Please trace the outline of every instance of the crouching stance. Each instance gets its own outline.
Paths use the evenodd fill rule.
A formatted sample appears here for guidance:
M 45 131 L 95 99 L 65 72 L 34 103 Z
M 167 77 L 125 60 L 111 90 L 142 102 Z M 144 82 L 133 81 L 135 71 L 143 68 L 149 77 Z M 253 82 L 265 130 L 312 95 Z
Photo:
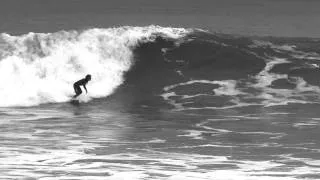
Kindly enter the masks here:
M 73 86 L 74 90 L 76 94 L 72 97 L 75 98 L 81 94 L 82 92 L 81 88 L 79 87 L 82 86 L 83 86 L 86 91 L 86 93 L 88 92 L 86 88 L 86 84 L 91 80 L 91 75 L 90 74 L 86 75 L 86 77 L 74 83 Z

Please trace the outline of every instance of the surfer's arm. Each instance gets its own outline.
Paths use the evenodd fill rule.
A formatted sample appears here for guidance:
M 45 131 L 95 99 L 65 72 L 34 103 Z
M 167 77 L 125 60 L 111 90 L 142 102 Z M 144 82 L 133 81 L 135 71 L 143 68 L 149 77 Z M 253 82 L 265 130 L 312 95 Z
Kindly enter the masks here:
M 86 91 L 86 93 L 88 93 L 87 89 L 85 85 L 85 83 L 83 86 Z

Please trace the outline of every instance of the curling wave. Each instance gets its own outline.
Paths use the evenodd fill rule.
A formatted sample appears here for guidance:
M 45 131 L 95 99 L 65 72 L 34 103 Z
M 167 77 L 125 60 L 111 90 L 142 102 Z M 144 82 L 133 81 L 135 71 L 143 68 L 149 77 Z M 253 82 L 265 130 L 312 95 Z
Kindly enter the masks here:
M 124 73 L 129 70 L 134 63 L 133 56 L 133 50 L 137 45 L 147 42 L 152 42 L 160 36 L 164 38 L 178 39 L 188 34 L 191 30 L 180 28 L 168 28 L 156 26 L 149 26 L 145 27 L 123 27 L 103 29 L 89 29 L 81 31 L 62 31 L 54 33 L 30 33 L 18 36 L 14 36 L 4 33 L 0 34 L 0 81 L 2 85 L 0 87 L 0 107 L 17 106 L 28 106 L 49 103 L 66 102 L 74 92 L 72 86 L 73 82 L 81 78 L 86 74 L 90 73 L 92 76 L 92 80 L 88 86 L 89 89 L 88 98 L 104 97 L 113 93 L 116 88 L 124 82 Z
M 318 103 L 320 98 L 319 78 L 320 41 L 312 39 L 301 39 L 241 37 L 213 33 L 197 29 L 172 28 L 156 26 L 136 27 L 124 26 L 124 27 L 101 29 L 96 28 L 79 31 L 62 31 L 54 33 L 30 33 L 19 36 L 13 36 L 4 33 L 0 35 L 0 81 L 2 85 L 0 89 L 0 107 L 17 106 L 29 106 L 47 103 L 67 102 L 73 94 L 72 83 L 88 74 L 92 74 L 92 80 L 88 85 L 89 95 L 79 96 L 82 101 L 113 95 L 111 98 L 129 105 L 162 105 L 179 110 L 218 109 L 233 108 L 245 106 L 270 106 L 285 105 L 297 103 L 301 104 Z

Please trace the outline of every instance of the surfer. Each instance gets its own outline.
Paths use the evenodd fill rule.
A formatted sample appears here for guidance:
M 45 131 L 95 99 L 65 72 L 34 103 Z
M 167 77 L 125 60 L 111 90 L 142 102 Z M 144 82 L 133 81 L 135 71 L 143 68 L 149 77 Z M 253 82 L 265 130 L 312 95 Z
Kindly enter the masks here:
M 73 84 L 74 90 L 76 94 L 72 97 L 75 98 L 81 94 L 82 92 L 81 88 L 79 87 L 82 86 L 83 86 L 86 91 L 86 93 L 88 92 L 86 88 L 86 84 L 91 80 L 91 75 L 89 74 L 85 76 L 86 77 L 78 81 Z

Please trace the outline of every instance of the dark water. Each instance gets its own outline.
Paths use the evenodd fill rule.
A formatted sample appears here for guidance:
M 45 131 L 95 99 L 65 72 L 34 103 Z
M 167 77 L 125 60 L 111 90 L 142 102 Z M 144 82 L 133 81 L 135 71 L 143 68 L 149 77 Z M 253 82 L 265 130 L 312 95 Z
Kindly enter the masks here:
M 319 124 L 320 120 L 319 103 L 319 41 L 315 39 L 289 38 L 249 38 L 218 34 L 192 29 L 165 28 L 157 26 L 146 27 L 124 27 L 104 29 L 91 29 L 75 31 L 62 31 L 47 34 L 31 33 L 21 36 L 1 35 L 0 78 L 7 86 L 0 88 L 2 102 L 0 112 L 0 179 L 6 179 L 222 179 L 319 179 L 320 165 Z M 81 96 L 79 104 L 70 103 L 68 98 L 73 92 L 70 85 L 76 78 L 91 72 L 93 80 L 87 86 L 89 93 Z M 22 95 L 16 92 L 23 89 Z
M 28 32 L 54 32 L 62 30 L 79 29 L 91 27 L 97 27 L 104 28 L 129 25 L 134 26 L 145 26 L 153 24 L 164 26 L 207 29 L 216 32 L 222 32 L 232 34 L 273 36 L 300 37 L 320 37 L 318 21 L 319 13 L 318 8 L 320 4 L 318 1 L 266 1 L 244 0 L 240 1 L 234 0 L 202 0 L 198 1 L 190 0 L 163 0 L 159 1 L 137 0 L 132 1 L 128 0 L 93 0 L 89 1 L 85 0 L 69 0 L 65 1 L 37 0 L 28 1 L 18 0 L 2 0 L 0 8 L 0 32 L 8 32 L 14 34 L 24 34 Z

